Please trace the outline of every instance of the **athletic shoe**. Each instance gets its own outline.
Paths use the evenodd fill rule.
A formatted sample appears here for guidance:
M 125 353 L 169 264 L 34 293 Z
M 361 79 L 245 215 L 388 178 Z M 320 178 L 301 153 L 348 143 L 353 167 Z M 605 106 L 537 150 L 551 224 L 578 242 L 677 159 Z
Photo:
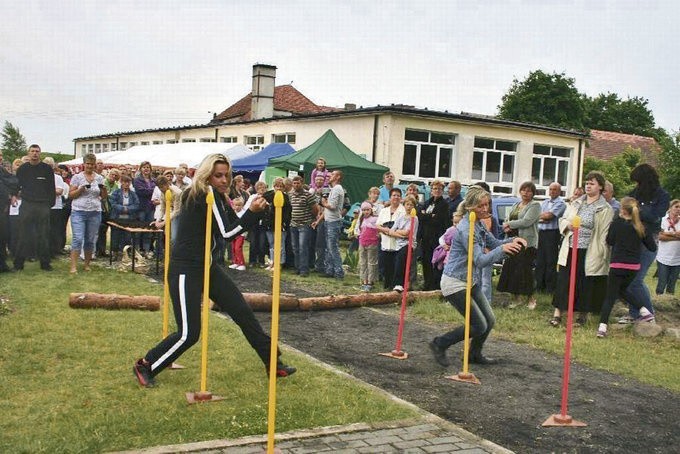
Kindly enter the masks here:
M 607 335 L 607 331 L 606 331 L 599 329 L 598 328 L 597 334 L 597 338 L 605 338 Z
M 276 374 L 277 378 L 284 378 L 289 376 L 295 373 L 297 369 L 294 367 L 283 364 L 280 360 L 277 363 Z M 268 365 L 266 368 L 268 374 Z
M 430 341 L 428 344 L 436 362 L 443 367 L 449 367 L 450 363 L 446 355 L 446 349 L 443 348 L 437 345 L 434 341 Z
M 649 314 L 642 316 L 641 316 L 636 319 L 635 319 L 634 323 L 655 323 L 655 318 L 654 314 L 650 313 Z
M 155 386 L 155 381 L 152 374 L 149 366 L 145 365 L 141 359 L 137 360 L 133 367 L 133 373 L 139 382 L 141 386 L 145 387 L 150 388 Z
M 241 271 L 245 271 L 246 269 L 247 268 L 243 265 L 238 265 L 234 268 L 237 270 Z
M 239 266 L 236 264 L 232 264 L 228 266 L 230 267 L 229 268 L 231 269 L 235 269 Z
M 632 324 L 635 320 L 634 318 L 629 315 L 624 315 L 618 319 L 618 324 Z
M 399 293 L 403 292 L 404 289 L 403 286 L 399 285 L 397 285 L 393 287 L 393 290 Z

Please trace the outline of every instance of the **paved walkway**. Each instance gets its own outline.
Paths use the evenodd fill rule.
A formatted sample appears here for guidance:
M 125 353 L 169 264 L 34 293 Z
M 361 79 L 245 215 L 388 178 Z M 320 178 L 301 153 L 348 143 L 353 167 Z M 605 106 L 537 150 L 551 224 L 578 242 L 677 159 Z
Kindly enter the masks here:
M 472 434 L 455 425 L 433 415 L 424 415 L 419 419 L 373 425 L 358 424 L 276 434 L 275 451 L 284 454 L 295 454 L 329 452 L 341 454 L 374 453 L 453 453 L 466 454 L 509 453 L 512 452 Z M 252 454 L 266 452 L 267 436 L 263 435 L 231 440 L 217 440 L 187 444 L 149 448 L 138 452 L 150 454 L 187 453 L 215 454 L 219 453 L 234 454 Z

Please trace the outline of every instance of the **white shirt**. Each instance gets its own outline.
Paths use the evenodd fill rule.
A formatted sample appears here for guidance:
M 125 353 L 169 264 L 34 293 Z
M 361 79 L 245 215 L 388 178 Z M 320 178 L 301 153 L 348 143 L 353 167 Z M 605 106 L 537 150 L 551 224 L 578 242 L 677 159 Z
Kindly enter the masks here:
M 658 241 L 657 261 L 668 266 L 676 266 L 680 265 L 680 241 L 674 240 L 676 241 Z M 661 220 L 661 230 L 664 232 L 674 232 L 680 229 L 680 221 L 673 227 L 670 223 L 669 216 L 667 215 Z
M 399 217 L 407 215 L 404 206 L 400 204 L 393 214 L 391 212 L 391 207 L 389 206 L 380 210 L 376 224 L 376 225 L 381 226 L 388 222 L 395 222 Z M 382 233 L 381 234 L 381 249 L 385 251 L 397 251 L 397 238 L 388 236 Z

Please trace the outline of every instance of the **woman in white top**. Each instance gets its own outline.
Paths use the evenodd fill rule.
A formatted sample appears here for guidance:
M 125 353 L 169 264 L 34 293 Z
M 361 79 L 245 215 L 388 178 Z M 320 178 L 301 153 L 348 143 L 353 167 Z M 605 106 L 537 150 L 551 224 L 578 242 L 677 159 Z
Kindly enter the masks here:
M 108 197 L 104 183 L 104 178 L 95 172 L 96 158 L 94 154 L 88 154 L 83 157 L 84 171 L 73 176 L 70 183 L 69 197 L 72 201 L 71 222 L 72 233 L 71 262 L 70 273 L 77 274 L 77 262 L 82 249 L 84 252 L 84 271 L 90 271 L 90 265 L 101 220 L 101 198 Z
M 666 216 L 661 220 L 661 230 L 659 234 L 659 238 L 657 257 L 658 281 L 655 294 L 660 295 L 664 293 L 674 294 L 676 282 L 680 273 L 680 199 L 675 199 L 671 201 L 669 210 Z

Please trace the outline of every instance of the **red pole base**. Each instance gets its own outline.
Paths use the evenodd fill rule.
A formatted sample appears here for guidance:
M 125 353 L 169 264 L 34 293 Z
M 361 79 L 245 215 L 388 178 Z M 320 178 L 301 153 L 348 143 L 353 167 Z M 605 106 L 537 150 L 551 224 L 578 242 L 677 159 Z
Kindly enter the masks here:
M 389 357 L 395 359 L 404 360 L 408 358 L 408 353 L 404 351 L 396 350 L 392 350 L 391 352 L 387 353 L 378 353 L 379 355 Z
M 444 377 L 451 380 L 456 381 L 472 384 L 481 385 L 480 380 L 476 378 L 474 374 L 470 373 L 465 373 L 461 372 L 455 375 L 451 376 Z
M 208 391 L 203 392 L 186 392 L 186 398 L 189 404 L 199 403 L 206 402 L 213 402 L 222 400 L 226 399 L 223 397 L 214 395 Z
M 179 364 L 173 362 L 169 368 L 171 370 L 180 370 L 185 369 L 185 366 L 183 366 Z
M 575 420 L 569 415 L 554 414 L 549 417 L 542 425 L 544 427 L 585 427 L 588 425 L 583 422 Z

